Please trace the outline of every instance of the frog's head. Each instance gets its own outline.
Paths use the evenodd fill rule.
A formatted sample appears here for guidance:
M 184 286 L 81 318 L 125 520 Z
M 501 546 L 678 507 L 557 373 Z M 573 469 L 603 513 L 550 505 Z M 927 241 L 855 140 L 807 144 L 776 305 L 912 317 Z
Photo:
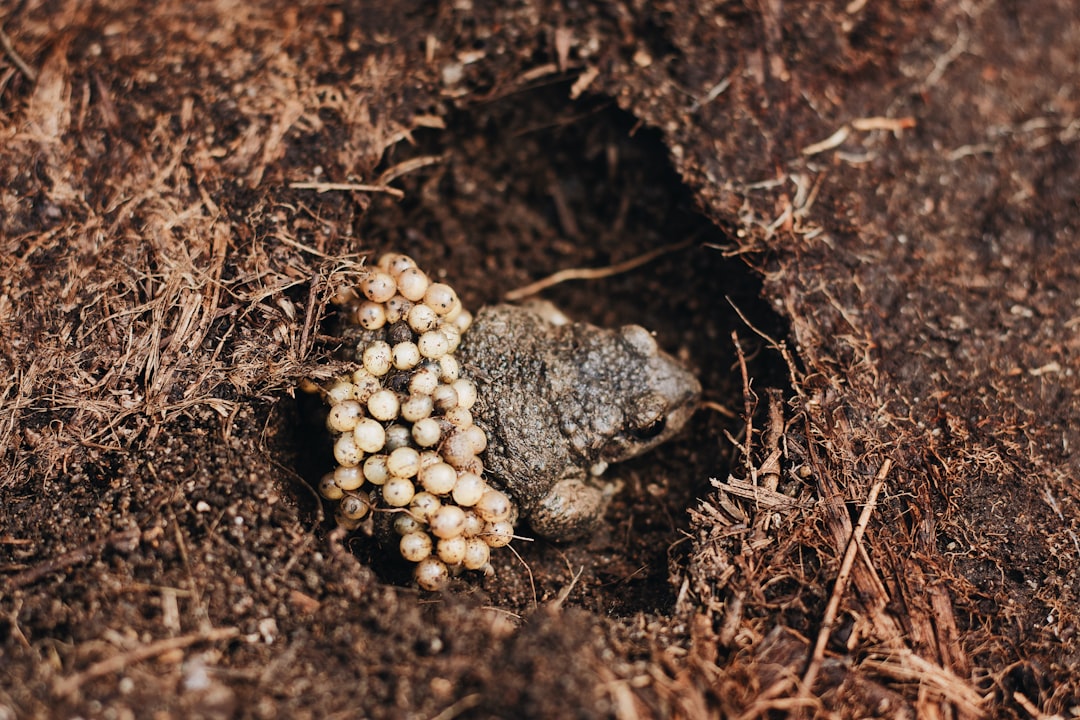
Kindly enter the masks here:
M 612 332 L 605 344 L 604 361 L 608 363 L 607 388 L 601 393 L 607 401 L 600 408 L 596 402 L 585 404 L 593 407 L 591 422 L 594 442 L 587 453 L 592 461 L 601 466 L 635 457 L 664 442 L 680 431 L 697 408 L 702 388 L 697 379 L 674 358 L 660 349 L 651 333 L 639 325 L 628 325 Z

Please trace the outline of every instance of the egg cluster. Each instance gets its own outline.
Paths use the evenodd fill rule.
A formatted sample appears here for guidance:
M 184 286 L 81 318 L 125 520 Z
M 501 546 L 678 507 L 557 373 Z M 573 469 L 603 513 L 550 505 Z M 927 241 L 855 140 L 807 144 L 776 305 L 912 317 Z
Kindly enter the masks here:
M 475 383 L 463 375 L 454 353 L 473 319 L 449 285 L 431 281 L 409 256 L 387 253 L 363 276 L 356 288 L 344 289 L 335 300 L 343 306 L 349 320 L 364 330 L 356 351 L 357 368 L 350 375 L 337 378 L 323 393 L 329 407 L 326 424 L 335 437 L 333 454 L 338 466 L 320 480 L 319 493 L 337 504 L 336 520 L 347 529 L 356 529 L 374 510 L 393 512 L 401 556 L 416 564 L 415 581 L 427 591 L 444 588 L 452 570 L 489 570 L 490 549 L 507 545 L 512 540 L 514 507 L 506 494 L 487 485 L 479 455 L 487 446 L 487 434 L 473 422 L 471 411 L 478 397 Z

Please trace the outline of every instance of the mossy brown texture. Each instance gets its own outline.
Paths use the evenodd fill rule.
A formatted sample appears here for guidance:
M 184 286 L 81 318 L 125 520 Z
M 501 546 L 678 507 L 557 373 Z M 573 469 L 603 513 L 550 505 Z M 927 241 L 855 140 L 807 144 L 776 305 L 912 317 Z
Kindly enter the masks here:
M 0 716 L 321 717 L 688 717 L 784 715 L 1066 717 L 1080 708 L 1078 419 L 1080 411 L 1077 353 L 1080 21 L 1071 2 L 989 3 L 441 3 L 87 3 L 22 1 L 0 9 L 0 690 Z M 489 579 L 462 578 L 437 597 L 408 588 L 408 571 L 367 538 L 335 533 L 311 489 L 329 456 L 297 381 L 332 375 L 337 348 L 328 300 L 361 258 L 396 248 L 452 282 L 473 309 L 562 268 L 607 266 L 686 239 L 690 242 L 627 274 L 559 285 L 543 293 L 572 316 L 602 324 L 641 323 L 700 374 L 708 402 L 679 441 L 617 469 L 625 488 L 595 537 L 579 544 L 516 543 Z M 872 487 L 881 487 L 846 582 L 834 583 Z

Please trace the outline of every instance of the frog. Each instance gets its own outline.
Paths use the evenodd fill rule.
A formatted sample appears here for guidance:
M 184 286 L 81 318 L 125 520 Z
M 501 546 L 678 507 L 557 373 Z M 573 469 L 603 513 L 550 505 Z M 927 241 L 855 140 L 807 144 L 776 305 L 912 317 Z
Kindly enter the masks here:
M 570 320 L 550 303 L 540 302 L 523 305 L 501 304 L 482 308 L 477 314 L 457 353 L 463 370 L 476 382 L 478 399 L 473 409 L 474 422 L 488 434 L 488 445 L 483 457 L 485 471 L 515 499 L 521 515 L 538 535 L 557 541 L 572 541 L 592 533 L 600 523 L 619 484 L 604 479 L 608 465 L 639 456 L 677 435 L 694 413 L 702 393 L 698 379 L 675 358 L 659 348 L 654 335 L 638 324 L 609 329 Z

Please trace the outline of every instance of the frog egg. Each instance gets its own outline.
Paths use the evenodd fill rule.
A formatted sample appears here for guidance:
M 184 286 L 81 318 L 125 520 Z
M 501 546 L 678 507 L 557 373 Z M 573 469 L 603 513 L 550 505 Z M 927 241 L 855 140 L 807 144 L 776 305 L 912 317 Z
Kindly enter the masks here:
M 465 522 L 465 512 L 460 507 L 453 505 L 442 505 L 431 517 L 429 523 L 432 534 L 441 539 L 455 537 L 463 533 Z
M 437 359 L 447 354 L 449 348 L 449 344 L 445 335 L 439 330 L 432 330 L 422 334 L 417 342 L 417 346 L 420 352 L 423 357 Z
M 399 544 L 399 550 L 403 558 L 411 562 L 418 563 L 431 555 L 433 545 L 431 537 L 426 532 L 420 531 L 413 531 L 402 535 Z
M 507 521 L 498 521 L 500 522 L 487 523 L 481 536 L 487 545 L 492 548 L 504 547 L 512 541 L 513 537 L 513 527 L 511 523 Z
M 386 314 L 384 304 L 368 301 L 364 301 L 356 310 L 354 314 L 354 322 L 367 330 L 376 330 L 382 328 L 386 322 Z
M 394 529 L 398 534 L 403 536 L 415 532 L 417 533 L 422 532 L 427 535 L 424 525 L 410 515 L 404 513 L 398 515 L 394 521 Z
M 429 492 L 417 492 L 410 501 L 410 509 L 413 517 L 424 523 L 428 522 L 430 518 L 441 506 L 441 501 L 434 495 Z
M 457 392 L 452 385 L 443 384 L 438 386 L 432 394 L 432 398 L 436 409 L 444 413 L 458 405 L 458 397 Z
M 412 307 L 413 303 L 401 295 L 396 295 L 385 303 L 385 307 L 387 322 L 391 324 L 397 324 L 406 318 L 408 313 Z
M 439 385 L 439 375 L 434 369 L 423 367 L 415 372 L 410 380 L 409 387 L 409 391 L 411 395 L 431 395 Z
M 347 518 L 339 512 L 335 512 L 335 521 L 337 525 L 348 531 L 353 531 L 359 528 L 361 524 L 361 520 L 355 520 Z
M 392 424 L 386 431 L 386 442 L 384 448 L 388 454 L 399 448 L 404 447 L 408 447 L 411 443 L 411 430 L 403 424 Z
M 473 507 L 488 489 L 486 482 L 478 475 L 468 472 L 458 473 L 452 492 L 452 498 L 460 507 Z
M 352 437 L 357 447 L 364 452 L 369 453 L 377 452 L 383 449 L 386 441 L 386 433 L 380 423 L 370 418 L 361 418 L 352 431 Z
M 410 341 L 403 341 L 393 346 L 392 351 L 392 363 L 395 368 L 399 370 L 410 370 L 420 362 L 421 356 L 416 344 Z
M 381 384 L 378 378 L 374 376 L 364 368 L 360 368 L 353 372 L 352 380 L 353 379 L 355 399 L 361 403 L 366 403 L 372 394 L 381 388 Z
M 439 422 L 432 418 L 428 417 L 414 423 L 412 430 L 412 436 L 417 445 L 424 447 L 430 447 L 438 443 L 441 436 L 441 428 Z
M 355 390 L 354 385 L 346 380 L 339 380 L 332 385 L 326 391 L 326 395 L 327 399 L 332 406 L 355 398 Z
M 383 271 L 372 270 L 359 282 L 359 288 L 368 301 L 375 303 L 383 303 L 393 297 L 397 290 L 396 283 L 391 275 Z
M 505 494 L 497 490 L 489 489 L 484 493 L 475 506 L 476 513 L 488 523 L 495 523 L 508 520 L 512 511 L 512 504 Z
M 341 501 L 339 507 L 339 511 L 342 516 L 349 520 L 359 520 L 366 516 L 369 509 L 369 505 L 366 501 L 355 495 L 346 495 Z
M 479 570 L 487 566 L 490 560 L 490 547 L 485 541 L 478 538 L 469 538 L 465 540 L 466 545 L 463 559 L 462 561 L 465 567 L 470 570 Z
M 467 410 L 461 407 L 455 407 L 445 412 L 445 419 L 453 426 L 463 429 L 473 426 L 473 421 L 472 414 Z
M 348 466 L 355 466 L 359 464 L 363 456 L 363 452 L 358 446 L 354 439 L 352 434 L 344 434 L 335 441 L 333 451 L 335 459 L 339 465 Z
M 455 468 L 461 472 L 471 472 L 478 475 L 482 475 L 484 471 L 484 465 L 481 459 L 474 454 L 459 466 Z
M 403 477 L 391 476 L 382 487 L 382 493 L 384 501 L 391 507 L 403 507 L 409 505 L 415 494 L 415 487 L 410 479 Z
M 360 467 L 356 466 L 349 467 L 345 466 L 340 466 L 334 470 L 333 475 L 334 482 L 342 491 L 352 491 L 360 488 L 364 481 L 364 475 Z
M 392 476 L 400 478 L 410 478 L 415 476 L 419 469 L 419 453 L 415 449 L 406 446 L 397 448 L 391 452 L 387 460 L 387 467 Z
M 442 456 L 435 450 L 425 450 L 420 453 L 420 471 L 437 463 L 443 462 Z
M 331 299 L 331 303 L 340 306 L 347 305 L 353 303 L 358 297 L 356 290 L 351 287 L 343 287 L 334 294 Z
M 430 285 L 430 282 L 426 274 L 417 267 L 412 267 L 404 270 L 397 277 L 397 284 L 398 292 L 406 298 L 414 302 L 420 301 L 425 295 Z
M 335 483 L 334 473 L 328 473 L 323 475 L 318 484 L 318 490 L 320 495 L 324 498 L 330 500 L 338 500 L 344 496 L 342 489 Z
M 436 495 L 446 495 L 453 490 L 457 481 L 457 472 L 448 463 L 440 462 L 423 469 L 419 474 L 418 478 L 421 484 L 427 491 Z
M 363 412 L 363 406 L 355 400 L 346 400 L 331 406 L 327 416 L 326 423 L 327 428 L 334 432 L 349 432 L 353 430 L 361 417 Z
M 364 367 L 372 376 L 381 377 L 389 371 L 392 361 L 392 353 L 390 345 L 383 341 L 373 341 L 363 350 L 362 361 Z
M 475 383 L 471 380 L 467 378 L 460 378 L 452 381 L 452 386 L 457 393 L 458 399 L 458 406 L 470 411 L 477 399 L 477 391 Z
M 473 315 L 467 310 L 462 309 L 457 315 L 449 321 L 463 334 L 470 328 L 473 321 Z M 449 320 L 449 313 L 447 317 Z
M 400 403 L 396 394 L 392 390 L 383 389 L 372 394 L 368 401 L 367 406 L 369 414 L 377 420 L 384 421 L 389 421 L 397 418 L 400 407 Z
M 429 418 L 432 413 L 434 406 L 432 399 L 429 395 L 411 395 L 401 404 L 401 416 L 404 420 L 415 423 L 426 418 Z
M 438 591 L 444 589 L 449 581 L 449 572 L 447 566 L 439 559 L 432 557 L 427 557 L 418 563 L 414 572 L 414 576 L 418 585 L 423 589 L 429 591 Z
M 462 536 L 459 535 L 454 537 L 439 540 L 437 544 L 437 554 L 440 560 L 451 566 L 460 564 L 465 558 L 467 547 L 467 540 Z
M 424 302 L 435 310 L 439 315 L 445 314 L 451 310 L 456 302 L 459 302 L 456 294 L 450 286 L 443 283 L 433 283 L 428 287 L 424 297 Z
M 466 431 L 455 429 L 447 435 L 440 448 L 440 452 L 448 463 L 459 468 L 467 464 L 475 456 L 474 445 Z
M 379 259 L 377 264 L 379 268 L 396 278 L 407 269 L 416 267 L 415 261 L 410 257 L 406 255 L 398 253 L 385 253 Z
M 468 537 L 476 536 L 483 532 L 486 525 L 485 521 L 476 514 L 474 510 L 468 509 L 465 514 L 465 521 L 463 531 L 463 536 Z
M 461 340 L 461 333 L 451 324 L 444 324 L 440 327 L 439 331 L 446 337 L 448 345 L 447 354 L 453 354 L 459 347 Z
M 321 392 L 322 390 L 320 386 L 309 378 L 301 378 L 298 382 L 297 386 L 299 390 L 307 394 L 316 394 Z
M 485 432 L 479 426 L 473 425 L 462 432 L 467 438 L 474 453 L 478 455 L 486 449 L 488 440 Z
M 409 327 L 414 331 L 419 334 L 425 333 L 438 327 L 440 322 L 439 315 L 429 306 L 423 303 L 414 305 L 408 313 L 407 320 Z
M 389 479 L 390 475 L 387 465 L 387 455 L 371 455 L 366 459 L 363 465 L 363 474 L 366 480 L 374 485 L 382 485 Z
M 440 379 L 445 383 L 453 383 L 460 377 L 460 365 L 456 358 L 452 355 L 446 355 L 439 359 L 439 367 Z

